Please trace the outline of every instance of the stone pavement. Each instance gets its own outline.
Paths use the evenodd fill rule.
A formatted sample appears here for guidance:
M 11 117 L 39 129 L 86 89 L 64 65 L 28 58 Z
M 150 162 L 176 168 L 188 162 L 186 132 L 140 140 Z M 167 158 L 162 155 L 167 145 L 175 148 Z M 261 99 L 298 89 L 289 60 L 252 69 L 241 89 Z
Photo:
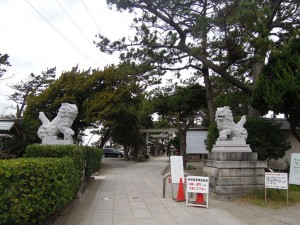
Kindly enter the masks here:
M 300 205 L 288 207 L 288 210 L 278 211 L 262 209 L 257 207 L 238 204 L 238 203 L 209 200 L 209 208 L 190 207 L 186 207 L 184 202 L 177 202 L 171 199 L 171 184 L 167 184 L 166 198 L 162 198 L 162 181 L 163 177 L 162 173 L 169 164 L 167 157 L 151 157 L 150 161 L 138 163 L 129 162 L 130 166 L 123 168 L 105 167 L 100 170 L 99 179 L 95 179 L 89 187 L 88 191 L 80 201 L 80 203 L 72 212 L 65 225 L 165 225 L 169 224 L 194 225 L 233 225 L 256 224 L 272 224 L 276 225 L 285 224 L 300 224 L 300 217 L 299 213 Z M 104 179 L 100 176 L 107 177 Z

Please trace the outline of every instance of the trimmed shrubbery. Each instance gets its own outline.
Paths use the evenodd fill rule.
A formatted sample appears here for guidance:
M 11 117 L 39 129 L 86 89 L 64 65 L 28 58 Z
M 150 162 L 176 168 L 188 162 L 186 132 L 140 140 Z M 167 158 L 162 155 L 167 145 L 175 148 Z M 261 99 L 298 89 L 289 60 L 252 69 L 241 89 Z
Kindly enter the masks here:
M 0 160 L 0 224 L 43 224 L 47 218 L 55 214 L 65 207 L 74 197 L 80 186 L 82 181 L 83 171 L 85 164 L 85 176 L 89 177 L 100 168 L 102 156 L 102 150 L 95 147 L 68 145 L 39 145 L 35 144 L 27 147 L 26 152 L 23 158 L 7 160 Z
M 102 156 L 103 156 L 103 150 L 96 147 L 92 147 L 86 146 L 84 147 L 85 151 L 85 158 L 86 162 L 85 175 L 87 177 L 89 177 L 94 173 L 100 169 Z
M 1 160 L 0 165 L 0 224 L 8 224 L 12 225 L 16 224 L 20 225 L 24 224 L 43 224 L 46 218 L 58 212 L 72 200 L 77 189 L 78 179 L 78 175 L 76 170 L 74 170 L 74 161 L 70 158 L 36 158 Z
M 82 172 L 84 168 L 84 163 L 85 153 L 82 147 L 81 147 L 74 145 L 45 145 L 34 144 L 27 146 L 24 156 L 25 157 L 30 158 L 34 157 L 39 158 L 60 158 L 65 157 L 72 158 L 74 163 L 73 168 L 76 170 L 77 182 L 76 186 L 78 189 L 81 182 Z
M 76 166 L 81 172 L 84 164 L 84 160 L 86 160 L 85 176 L 88 177 L 90 176 L 100 168 L 103 151 L 99 148 L 87 146 L 65 145 L 42 145 L 34 144 L 28 146 L 26 150 L 25 157 L 68 157 L 74 158 Z

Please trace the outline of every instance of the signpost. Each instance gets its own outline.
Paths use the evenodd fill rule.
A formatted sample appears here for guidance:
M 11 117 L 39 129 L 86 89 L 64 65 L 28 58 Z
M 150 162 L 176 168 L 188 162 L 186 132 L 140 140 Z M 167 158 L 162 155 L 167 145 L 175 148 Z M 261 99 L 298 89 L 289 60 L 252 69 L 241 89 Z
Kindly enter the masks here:
M 170 160 L 171 174 L 172 192 L 172 199 L 174 199 L 175 201 L 176 197 L 174 195 L 173 187 L 175 183 L 175 188 L 178 187 L 178 192 L 179 190 L 180 177 L 181 178 L 183 183 L 184 181 L 184 175 L 183 164 L 183 160 L 182 156 L 170 156 Z M 184 194 L 184 191 L 183 192 Z
M 265 172 L 265 201 L 266 203 L 267 195 L 267 188 L 276 189 L 286 189 L 287 191 L 287 205 L 288 203 L 288 182 L 287 173 L 279 173 Z
M 290 172 L 289 179 L 289 183 L 291 184 L 300 185 L 300 154 L 298 153 L 292 153 L 291 156 Z
M 186 206 L 195 206 L 204 207 L 208 208 L 208 204 L 209 186 L 209 177 L 193 176 L 189 176 L 187 177 L 186 202 Z M 195 194 L 196 192 L 196 200 L 193 202 L 190 201 L 190 193 Z M 204 194 L 206 194 L 206 201 L 204 201 L 203 193 Z
M 171 170 L 171 176 L 172 184 L 179 184 L 180 180 L 181 177 L 183 181 L 184 179 L 183 161 L 183 160 L 182 156 L 170 156 Z

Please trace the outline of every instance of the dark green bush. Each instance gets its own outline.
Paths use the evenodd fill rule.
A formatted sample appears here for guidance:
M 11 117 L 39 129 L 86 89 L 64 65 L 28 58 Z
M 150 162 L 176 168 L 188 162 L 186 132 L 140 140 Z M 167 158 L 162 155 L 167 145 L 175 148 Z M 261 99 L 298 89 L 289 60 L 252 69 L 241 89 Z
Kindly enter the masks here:
M 290 144 L 287 140 L 287 137 L 283 133 L 280 128 L 280 124 L 268 119 L 262 118 L 251 118 L 247 117 L 247 121 L 244 127 L 248 130 L 248 137 L 246 141 L 250 146 L 253 152 L 257 152 L 259 160 L 266 160 L 282 158 L 285 154 L 286 150 L 290 149 Z M 208 141 L 208 145 L 207 147 L 210 152 L 216 140 L 219 132 L 217 128 L 216 123 L 212 123 L 209 128 Z
M 77 160 L 83 160 L 85 156 L 85 149 L 82 148 L 82 146 L 72 145 L 47 145 L 33 144 L 28 146 L 27 145 L 26 151 L 24 157 L 53 157 L 55 158 L 66 157 L 66 156 L 74 158 Z
M 85 176 L 88 177 L 89 177 L 94 173 L 100 169 L 103 152 L 103 150 L 96 147 L 85 146 L 85 155 L 86 163 Z
M 75 168 L 79 171 L 80 175 L 83 170 L 84 166 L 85 152 L 85 150 L 79 146 L 75 145 L 47 145 L 33 144 L 28 146 L 27 147 L 24 156 L 24 157 L 29 158 L 33 157 L 52 158 L 70 157 L 74 159 Z
M 27 146 L 27 147 L 25 151 L 24 157 L 29 158 L 58 158 L 67 157 L 72 158 L 74 163 L 73 168 L 75 171 L 77 183 L 75 184 L 75 188 L 78 190 L 82 182 L 81 180 L 84 167 L 85 152 L 84 149 L 76 145 L 47 145 L 34 144 Z
M 211 122 L 208 129 L 207 144 L 207 150 L 211 151 L 219 135 L 219 133 L 216 122 L 212 122 L 212 124 Z
M 253 151 L 258 153 L 258 158 L 261 160 L 266 160 L 282 158 L 287 150 L 291 148 L 291 146 L 287 139 L 287 136 L 280 130 L 281 124 L 275 121 L 267 119 L 261 118 L 251 118 L 247 117 L 247 121 L 244 127 L 247 129 L 248 133 L 247 143 L 249 143 L 252 150 Z
M 78 177 L 76 170 L 74 170 L 74 160 L 66 157 L 64 158 L 24 158 L 5 160 L 0 160 L 0 224 L 18 225 L 41 224 L 50 216 L 53 215 L 67 205 L 73 198 L 77 189 Z
M 24 157 L 53 157 L 57 158 L 64 157 L 69 157 L 74 158 L 76 168 L 80 171 L 79 174 L 81 175 L 83 170 L 84 160 L 86 160 L 85 176 L 89 177 L 100 168 L 101 164 L 102 155 L 103 151 L 99 148 L 87 146 L 69 145 L 44 145 L 35 144 L 27 146 L 27 148 Z

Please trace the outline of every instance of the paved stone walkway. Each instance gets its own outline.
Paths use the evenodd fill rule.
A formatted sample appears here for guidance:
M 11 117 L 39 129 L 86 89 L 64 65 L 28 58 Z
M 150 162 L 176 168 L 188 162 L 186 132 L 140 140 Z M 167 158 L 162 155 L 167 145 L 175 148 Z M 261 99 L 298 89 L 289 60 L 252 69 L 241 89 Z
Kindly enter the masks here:
M 253 209 L 239 206 L 233 203 L 210 200 L 208 209 L 196 207 L 186 207 L 184 202 L 177 202 L 172 200 L 170 184 L 167 185 L 166 198 L 162 198 L 162 181 L 163 177 L 162 172 L 168 166 L 167 157 L 152 157 L 149 161 L 142 163 L 133 163 L 129 166 L 125 168 L 106 168 L 101 169 L 99 177 L 102 180 L 95 180 L 92 186 L 77 208 L 72 213 L 66 224 L 67 225 L 165 225 L 169 224 L 194 225 L 233 225 L 256 224 L 300 224 L 300 216 L 292 218 L 288 221 L 276 213 L 274 215 L 280 219 L 273 218 L 271 213 L 262 214 L 257 208 Z M 297 215 L 300 207 L 294 209 Z M 239 214 L 232 212 L 232 210 L 239 211 Z

